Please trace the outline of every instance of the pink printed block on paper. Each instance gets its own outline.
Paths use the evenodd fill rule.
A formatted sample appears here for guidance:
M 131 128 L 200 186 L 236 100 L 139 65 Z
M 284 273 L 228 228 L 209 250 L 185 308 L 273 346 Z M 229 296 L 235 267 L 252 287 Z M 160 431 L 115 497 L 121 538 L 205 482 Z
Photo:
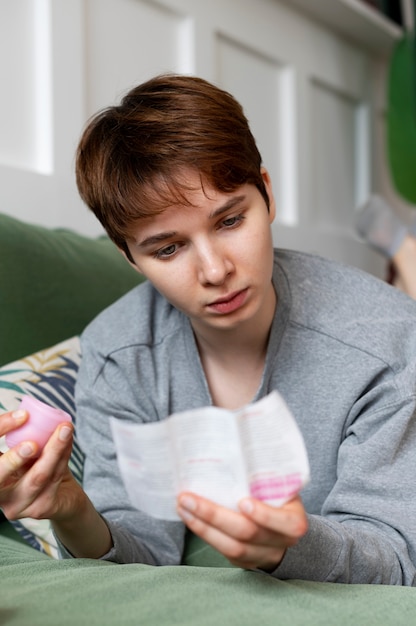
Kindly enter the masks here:
M 295 473 L 285 476 L 259 479 L 254 481 L 251 486 L 250 491 L 252 497 L 265 501 L 272 500 L 287 500 L 298 492 L 302 485 L 301 475 L 299 473 Z

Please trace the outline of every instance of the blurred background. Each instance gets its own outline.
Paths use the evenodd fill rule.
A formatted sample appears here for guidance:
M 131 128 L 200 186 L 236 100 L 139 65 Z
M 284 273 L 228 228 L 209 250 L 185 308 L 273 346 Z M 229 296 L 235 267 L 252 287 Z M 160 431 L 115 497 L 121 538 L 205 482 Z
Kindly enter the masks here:
M 0 0 L 0 58 L 1 80 L 0 117 L 0 211 L 29 222 L 54 227 L 68 227 L 85 234 L 100 234 L 100 227 L 79 199 L 74 180 L 74 153 L 82 129 L 90 114 L 117 102 L 130 87 L 164 71 L 197 74 L 229 90 L 242 102 L 263 156 L 264 163 L 272 175 L 279 214 L 273 226 L 276 245 L 314 252 L 352 264 L 384 277 L 385 260 L 360 241 L 354 231 L 354 213 L 373 191 L 382 194 L 399 212 L 407 215 L 413 205 L 394 185 L 387 145 L 390 70 L 394 52 L 407 34 L 413 32 L 413 0 Z

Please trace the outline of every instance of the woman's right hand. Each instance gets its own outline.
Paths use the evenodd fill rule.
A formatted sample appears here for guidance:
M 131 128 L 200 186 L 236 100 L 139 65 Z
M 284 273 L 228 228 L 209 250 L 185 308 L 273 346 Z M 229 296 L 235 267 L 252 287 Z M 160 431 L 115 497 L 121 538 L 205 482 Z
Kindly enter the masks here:
M 73 426 L 70 422 L 64 422 L 57 427 L 39 456 L 37 443 L 29 441 L 23 442 L 0 455 L 0 507 L 8 519 L 13 520 L 26 517 L 51 520 L 56 533 L 68 550 L 76 557 L 100 558 L 112 548 L 112 538 L 106 523 L 96 510 L 86 494 L 73 476 L 68 466 L 72 448 Z M 21 410 L 0 415 L 0 437 L 25 423 L 29 415 Z
M 0 506 L 8 520 L 28 517 L 39 519 L 63 519 L 73 516 L 83 492 L 69 470 L 68 465 L 72 447 L 73 427 L 69 421 L 59 425 L 38 457 L 38 445 L 32 441 L 24 441 L 0 455 Z M 0 437 L 25 423 L 28 417 L 27 411 L 18 410 L 0 415 Z

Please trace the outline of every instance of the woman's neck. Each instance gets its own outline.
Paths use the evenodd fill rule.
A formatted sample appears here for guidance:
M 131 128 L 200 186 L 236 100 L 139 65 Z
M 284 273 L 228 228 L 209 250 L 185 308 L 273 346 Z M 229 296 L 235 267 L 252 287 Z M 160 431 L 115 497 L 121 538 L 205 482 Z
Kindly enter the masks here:
M 260 318 L 247 324 L 234 329 L 221 330 L 213 329 L 204 329 L 200 332 L 194 331 L 202 365 L 214 405 L 232 409 L 241 407 L 252 400 L 260 384 L 265 364 L 268 344 L 276 303 L 275 299 L 272 307 Z

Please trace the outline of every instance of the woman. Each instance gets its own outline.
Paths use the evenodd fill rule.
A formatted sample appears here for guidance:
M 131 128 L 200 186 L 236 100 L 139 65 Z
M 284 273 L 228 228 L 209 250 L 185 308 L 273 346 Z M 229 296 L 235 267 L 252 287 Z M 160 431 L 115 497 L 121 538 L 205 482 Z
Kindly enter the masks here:
M 67 424 L 56 430 L 38 461 L 34 462 L 35 444 L 27 442 L 0 457 L 0 503 L 7 517 L 50 517 L 64 558 L 87 557 L 161 565 L 181 562 L 186 527 L 224 554 L 235 566 L 261 569 L 277 577 L 339 582 L 414 585 L 416 578 L 416 488 L 413 478 L 416 467 L 415 393 L 416 352 L 415 303 L 384 283 L 360 271 L 311 255 L 272 248 L 271 224 L 277 210 L 270 177 L 263 164 L 242 108 L 230 94 L 199 78 L 184 76 L 159 76 L 131 90 L 119 104 L 96 115 L 86 127 L 77 153 L 77 180 L 80 193 L 132 267 L 149 279 L 99 315 L 82 336 L 82 360 L 76 391 L 78 436 L 86 456 L 83 489 L 76 484 L 67 470 L 72 427 Z M 309 456 L 312 480 L 297 496 L 278 509 L 254 498 L 244 498 L 234 512 L 192 493 L 179 493 L 177 505 L 181 523 L 154 519 L 131 506 L 119 472 L 109 421 L 110 417 L 140 424 L 165 419 L 170 414 L 211 404 L 234 410 L 275 390 L 283 395 L 301 429 Z M 13 428 L 13 417 L 8 413 L 0 419 L 0 434 Z M 26 418 L 18 414 L 17 425 Z

